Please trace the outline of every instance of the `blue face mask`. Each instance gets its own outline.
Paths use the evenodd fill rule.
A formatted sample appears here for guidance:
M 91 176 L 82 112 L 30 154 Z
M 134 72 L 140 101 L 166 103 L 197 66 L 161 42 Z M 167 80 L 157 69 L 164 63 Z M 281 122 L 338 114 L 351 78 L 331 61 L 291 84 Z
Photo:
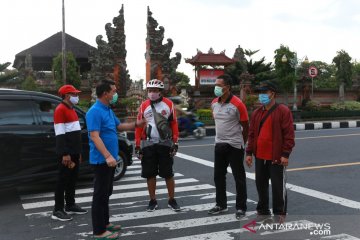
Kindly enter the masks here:
M 221 97 L 223 94 L 222 87 L 217 86 L 216 85 L 214 89 L 214 93 L 217 97 Z
M 110 100 L 110 104 L 115 104 L 117 102 L 118 98 L 118 94 L 116 92 L 113 96 L 111 102 Z
M 263 105 L 265 106 L 269 104 L 271 100 L 268 95 L 269 94 L 259 94 L 259 102 Z

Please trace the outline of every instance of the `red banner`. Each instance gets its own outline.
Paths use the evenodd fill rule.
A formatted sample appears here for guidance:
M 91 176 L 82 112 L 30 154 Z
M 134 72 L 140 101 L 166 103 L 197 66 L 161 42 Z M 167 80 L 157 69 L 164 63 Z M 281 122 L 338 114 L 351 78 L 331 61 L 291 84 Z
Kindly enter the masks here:
M 199 75 L 199 84 L 202 85 L 214 85 L 217 78 L 219 76 L 224 74 L 224 70 L 220 69 L 202 69 L 198 71 Z

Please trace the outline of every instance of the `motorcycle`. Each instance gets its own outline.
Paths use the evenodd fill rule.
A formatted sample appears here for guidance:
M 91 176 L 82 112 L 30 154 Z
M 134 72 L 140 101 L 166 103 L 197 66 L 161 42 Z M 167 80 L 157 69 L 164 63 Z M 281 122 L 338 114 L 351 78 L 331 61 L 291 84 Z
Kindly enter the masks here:
M 206 131 L 204 127 L 205 125 L 203 122 L 199 121 L 197 117 L 192 113 L 188 112 L 186 116 L 177 117 L 179 129 L 179 136 L 183 138 L 189 136 L 193 136 L 197 139 L 200 139 L 206 136 Z

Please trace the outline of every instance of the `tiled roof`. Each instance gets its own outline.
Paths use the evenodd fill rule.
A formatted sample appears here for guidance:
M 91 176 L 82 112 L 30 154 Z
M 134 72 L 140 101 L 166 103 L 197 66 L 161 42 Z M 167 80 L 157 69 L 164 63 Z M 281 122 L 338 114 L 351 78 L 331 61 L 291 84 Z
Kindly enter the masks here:
M 225 53 L 221 53 L 217 54 L 213 53 L 206 53 L 198 52 L 197 55 L 191 58 L 185 59 L 185 62 L 194 65 L 229 65 L 235 62 L 236 61 L 226 56 Z
M 22 51 L 15 55 L 15 59 L 13 67 L 19 67 L 23 63 L 25 58 L 27 54 L 31 54 L 33 61 L 37 58 L 45 59 L 49 58 L 53 58 L 57 56 L 62 50 L 62 32 L 58 32 L 50 37 L 27 49 Z M 76 59 L 82 58 L 83 59 L 88 59 L 88 54 L 90 49 L 95 49 L 94 47 L 68 34 L 65 34 L 66 46 L 66 51 L 71 51 L 74 55 Z

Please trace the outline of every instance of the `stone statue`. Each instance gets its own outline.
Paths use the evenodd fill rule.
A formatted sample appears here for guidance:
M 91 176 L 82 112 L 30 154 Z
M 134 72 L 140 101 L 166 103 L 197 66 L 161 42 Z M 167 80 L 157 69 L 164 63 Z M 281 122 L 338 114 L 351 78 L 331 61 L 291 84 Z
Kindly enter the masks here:
M 233 56 L 233 59 L 237 61 L 244 62 L 245 62 L 246 58 L 245 60 L 245 55 L 243 50 L 240 46 L 239 44 L 238 46 L 235 50 L 235 52 Z
M 32 57 L 30 53 L 27 53 L 25 59 L 25 70 L 30 71 L 32 71 L 33 67 L 32 66 Z

